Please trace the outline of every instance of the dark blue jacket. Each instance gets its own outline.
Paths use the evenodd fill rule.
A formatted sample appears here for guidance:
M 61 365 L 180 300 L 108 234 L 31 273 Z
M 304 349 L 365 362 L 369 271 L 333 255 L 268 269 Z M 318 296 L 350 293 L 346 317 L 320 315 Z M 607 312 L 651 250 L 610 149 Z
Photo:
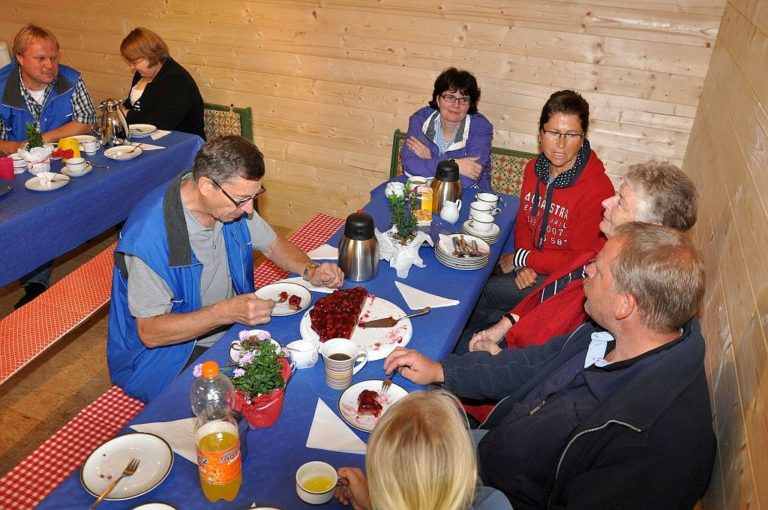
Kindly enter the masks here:
M 26 103 L 20 91 L 20 78 L 17 64 L 11 63 L 0 69 L 0 89 L 2 93 L 0 104 L 0 115 L 8 131 L 6 139 L 12 141 L 22 141 L 27 139 L 26 128 L 26 122 L 34 123 L 35 119 L 27 108 Z M 72 121 L 73 110 L 71 100 L 76 85 L 80 77 L 80 73 L 68 66 L 60 65 L 57 78 L 42 110 L 39 122 L 39 131 L 43 133 L 59 127 Z
M 124 254 L 137 256 L 165 281 L 173 293 L 171 313 L 188 313 L 201 309 L 200 281 L 203 267 L 191 249 L 180 193 L 182 174 L 168 184 L 162 186 L 147 195 L 133 210 L 125 224 L 115 254 L 107 347 L 108 363 L 112 380 L 128 394 L 145 402 L 153 398 L 178 375 L 188 359 L 195 345 L 195 338 L 183 343 L 153 348 L 146 347 L 139 338 L 136 321 L 129 311 L 127 292 L 128 275 L 124 263 Z M 244 216 L 237 220 L 224 225 L 223 232 L 231 276 L 236 294 L 254 292 L 253 253 L 250 233 Z
M 576 355 L 586 352 L 596 328 L 591 322 L 583 324 L 568 336 L 555 337 L 544 345 L 503 351 L 495 357 L 483 352 L 450 357 L 443 363 L 446 387 L 462 397 L 502 399 L 481 427 L 490 430 L 479 443 L 480 466 L 485 482 L 505 492 L 516 510 L 533 508 L 610 509 L 691 509 L 706 490 L 714 463 L 716 446 L 706 379 L 703 365 L 705 346 L 697 320 L 686 325 L 682 338 L 656 361 L 606 398 L 573 430 L 552 467 L 549 479 L 544 484 L 511 476 L 507 460 L 518 441 L 534 444 L 549 441 L 548 430 L 532 430 L 527 437 L 518 437 L 504 418 L 513 404 L 522 400 L 538 385 Z M 519 466 L 514 472 L 525 472 Z

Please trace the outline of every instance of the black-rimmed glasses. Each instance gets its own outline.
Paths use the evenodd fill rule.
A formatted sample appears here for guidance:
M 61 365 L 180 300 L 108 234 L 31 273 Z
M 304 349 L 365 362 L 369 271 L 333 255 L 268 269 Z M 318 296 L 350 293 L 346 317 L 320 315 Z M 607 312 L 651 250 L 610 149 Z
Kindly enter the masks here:
M 267 191 L 266 187 L 262 184 L 260 191 L 259 191 L 250 197 L 241 200 L 237 200 L 232 197 L 214 178 L 208 177 L 215 186 L 219 188 L 222 192 L 232 203 L 236 208 L 240 208 L 247 203 L 254 200 L 261 195 L 263 195 Z
M 465 106 L 470 104 L 471 98 L 466 96 L 455 96 L 451 94 L 445 93 L 440 96 L 446 103 L 453 104 L 457 103 L 460 105 Z
M 564 137 L 567 142 L 574 142 L 579 140 L 583 137 L 583 133 L 564 132 L 542 129 L 543 134 L 554 141 L 559 141 L 560 137 Z

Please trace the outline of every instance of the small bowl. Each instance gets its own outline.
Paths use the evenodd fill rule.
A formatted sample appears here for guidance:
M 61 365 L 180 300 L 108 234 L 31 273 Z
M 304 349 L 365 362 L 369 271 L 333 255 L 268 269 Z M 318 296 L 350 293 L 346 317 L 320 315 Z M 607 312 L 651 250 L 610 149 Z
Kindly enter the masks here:
M 324 462 L 318 461 L 312 461 L 302 465 L 297 471 L 296 476 L 296 488 L 297 494 L 302 501 L 311 504 L 323 504 L 333 499 L 334 491 L 338 481 L 338 477 L 335 469 L 330 465 Z M 311 485 L 318 482 L 316 486 Z
M 311 368 L 318 362 L 318 354 L 317 347 L 312 340 L 304 339 L 299 339 L 286 345 L 291 358 L 295 364 L 297 369 Z

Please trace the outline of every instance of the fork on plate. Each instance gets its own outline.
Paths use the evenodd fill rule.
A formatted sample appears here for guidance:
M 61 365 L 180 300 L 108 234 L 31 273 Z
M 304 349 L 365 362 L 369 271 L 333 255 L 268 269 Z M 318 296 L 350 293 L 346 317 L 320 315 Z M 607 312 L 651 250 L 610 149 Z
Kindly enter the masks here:
M 397 374 L 398 370 L 394 370 L 390 376 L 386 379 L 382 381 L 382 386 L 380 392 L 380 394 L 386 394 L 391 386 L 394 376 Z
M 133 458 L 126 467 L 120 476 L 105 489 L 95 502 L 91 505 L 90 509 L 92 510 L 102 502 L 112 491 L 123 478 L 132 476 L 138 468 L 140 462 L 139 459 Z

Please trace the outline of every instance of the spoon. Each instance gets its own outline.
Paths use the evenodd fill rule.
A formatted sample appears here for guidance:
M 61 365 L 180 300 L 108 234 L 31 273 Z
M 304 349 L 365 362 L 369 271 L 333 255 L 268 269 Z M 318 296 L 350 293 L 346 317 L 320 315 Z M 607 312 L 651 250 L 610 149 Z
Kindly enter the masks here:
M 357 324 L 363 328 L 368 328 L 391 327 L 397 324 L 402 319 L 414 317 L 428 314 L 431 310 L 431 307 L 426 307 L 415 312 L 398 318 L 390 317 L 382 318 L 364 322 Z

